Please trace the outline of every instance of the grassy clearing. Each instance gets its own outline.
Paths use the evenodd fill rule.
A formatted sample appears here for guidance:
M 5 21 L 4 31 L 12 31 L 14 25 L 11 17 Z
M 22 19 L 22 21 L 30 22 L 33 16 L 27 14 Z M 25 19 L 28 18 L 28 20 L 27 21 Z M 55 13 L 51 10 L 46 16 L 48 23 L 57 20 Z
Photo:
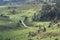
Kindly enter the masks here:
M 20 30 L 21 29 L 13 30 L 6 31 L 0 32 L 0 36 L 1 34 L 0 38 L 1 36 L 2 38 L 0 39 L 5 40 L 6 38 L 10 38 L 12 40 L 27 40 L 28 38 L 27 39 L 28 32 L 33 31 L 31 32 L 38 30 L 35 28 L 28 28 L 24 29 Z

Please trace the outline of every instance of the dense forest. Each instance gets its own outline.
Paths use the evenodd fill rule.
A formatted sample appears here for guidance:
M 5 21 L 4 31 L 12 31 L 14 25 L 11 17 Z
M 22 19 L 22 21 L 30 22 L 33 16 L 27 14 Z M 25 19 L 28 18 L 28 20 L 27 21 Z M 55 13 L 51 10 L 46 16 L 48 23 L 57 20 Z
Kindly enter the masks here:
M 60 10 L 60 5 L 59 2 L 56 2 L 57 3 L 52 5 L 50 4 L 43 5 L 43 7 L 42 10 L 38 14 L 36 13 L 34 14 L 34 17 L 33 20 L 35 20 L 35 21 L 52 21 L 52 20 L 60 20 L 60 11 L 59 10 Z M 37 20 L 37 19 L 39 19 Z M 37 15 L 36 15 L 37 14 Z

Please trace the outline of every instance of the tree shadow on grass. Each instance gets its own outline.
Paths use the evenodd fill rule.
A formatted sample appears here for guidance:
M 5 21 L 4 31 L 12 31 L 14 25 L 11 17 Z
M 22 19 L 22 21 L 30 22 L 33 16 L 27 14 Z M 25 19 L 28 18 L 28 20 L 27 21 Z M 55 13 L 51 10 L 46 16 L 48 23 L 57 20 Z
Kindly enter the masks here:
M 20 29 L 18 30 L 26 29 L 26 27 L 22 27 L 12 26 L 8 26 L 0 25 L 0 31 L 4 31 L 13 30 L 17 30 Z

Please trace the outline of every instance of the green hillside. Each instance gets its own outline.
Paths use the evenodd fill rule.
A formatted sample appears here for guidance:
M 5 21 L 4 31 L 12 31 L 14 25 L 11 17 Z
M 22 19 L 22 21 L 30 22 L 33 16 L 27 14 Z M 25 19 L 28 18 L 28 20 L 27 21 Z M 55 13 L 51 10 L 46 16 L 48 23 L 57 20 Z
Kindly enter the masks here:
M 16 6 L 0 6 L 0 40 L 60 40 L 60 22 L 59 21 L 56 23 L 54 22 L 54 20 L 51 20 L 51 21 L 41 21 L 39 19 L 41 17 L 40 15 L 42 14 L 46 14 L 45 12 L 43 13 L 43 11 L 46 11 L 46 10 L 42 10 L 43 9 L 43 4 L 21 4 Z M 36 19 L 37 18 L 37 20 L 34 21 L 33 18 L 35 18 Z M 50 17 L 49 15 L 48 17 Z M 47 14 L 49 14 L 47 13 Z M 50 9 L 49 9 L 50 10 Z M 45 16 L 44 16 L 45 17 Z M 47 18 L 47 17 L 46 17 Z M 39 20 L 39 21 L 38 21 Z

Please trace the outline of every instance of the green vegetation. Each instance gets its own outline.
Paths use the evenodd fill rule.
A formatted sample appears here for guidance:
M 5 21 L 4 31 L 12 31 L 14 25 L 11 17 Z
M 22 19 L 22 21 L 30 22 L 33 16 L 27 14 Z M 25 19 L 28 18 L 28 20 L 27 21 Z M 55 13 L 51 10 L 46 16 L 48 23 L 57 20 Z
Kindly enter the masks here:
M 28 4 L 22 4 L 18 6 L 4 6 L 4 7 L 0 7 L 0 40 L 60 40 L 60 24 L 59 21 L 58 22 L 55 22 L 55 20 L 57 17 L 56 16 L 53 16 L 54 19 L 53 20 L 50 20 L 50 18 L 51 16 L 48 16 L 48 18 L 46 16 L 48 15 L 44 16 L 45 13 L 48 14 L 48 12 L 45 12 L 51 10 L 52 11 L 52 10 L 48 8 L 47 10 L 42 7 L 45 7 L 46 8 L 46 5 L 44 6 L 41 4 L 36 5 L 36 4 L 33 5 L 33 4 L 29 4 L 29 5 Z M 44 17 L 46 17 L 46 19 L 48 19 L 49 18 L 49 20 L 47 20 L 45 21 L 45 19 L 43 18 L 42 19 L 44 19 L 44 20 L 43 20 L 42 21 L 40 20 L 41 15 L 43 14 Z M 50 7 L 50 5 L 49 4 L 47 4 L 47 7 Z M 56 5 L 57 7 L 59 6 Z M 53 12 L 55 12 L 54 10 Z M 58 9 L 57 9 L 58 10 Z M 58 15 L 57 15 L 58 16 Z M 27 26 L 27 27 L 26 27 Z

